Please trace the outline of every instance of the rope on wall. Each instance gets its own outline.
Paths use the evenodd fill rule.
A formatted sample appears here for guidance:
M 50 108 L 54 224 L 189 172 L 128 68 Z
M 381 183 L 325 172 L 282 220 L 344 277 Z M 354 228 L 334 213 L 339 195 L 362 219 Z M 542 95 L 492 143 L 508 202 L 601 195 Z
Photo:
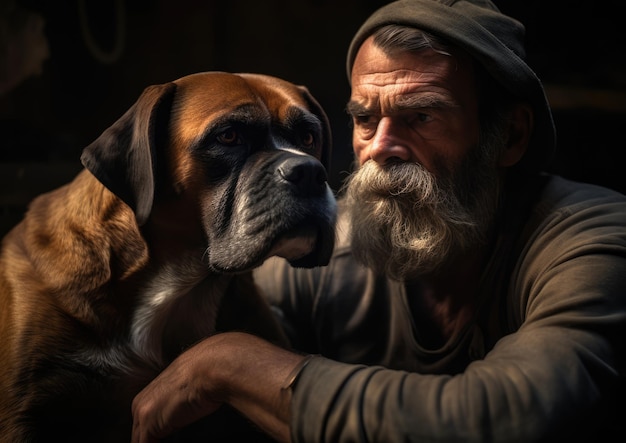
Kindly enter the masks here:
M 115 39 L 114 44 L 111 50 L 107 51 L 101 48 L 96 41 L 90 30 L 88 16 L 85 3 L 85 0 L 78 0 L 79 19 L 82 34 L 86 47 L 94 58 L 99 62 L 103 64 L 111 64 L 119 60 L 123 52 L 126 38 L 126 17 L 124 4 L 124 0 L 114 0 L 116 25 L 115 28 Z

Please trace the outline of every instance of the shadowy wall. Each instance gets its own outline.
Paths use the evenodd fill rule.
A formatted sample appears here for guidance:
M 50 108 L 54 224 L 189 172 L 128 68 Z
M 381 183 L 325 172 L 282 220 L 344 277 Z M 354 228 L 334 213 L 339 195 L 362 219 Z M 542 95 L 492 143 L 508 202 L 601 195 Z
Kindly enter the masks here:
M 45 21 L 44 32 L 51 56 L 43 63 L 41 75 L 31 76 L 0 96 L 0 233 L 19 219 L 28 200 L 34 195 L 69 180 L 78 168 L 79 151 L 128 109 L 147 85 L 163 83 L 194 72 L 213 70 L 259 72 L 275 75 L 307 86 L 325 108 L 333 126 L 334 149 L 330 183 L 336 190 L 348 171 L 352 157 L 348 119 L 343 108 L 350 94 L 345 71 L 345 54 L 352 35 L 370 13 L 387 2 L 372 0 L 239 0 L 224 1 L 196 0 L 115 0 L 103 2 L 84 1 L 88 8 L 81 14 L 80 0 L 1 0 L 0 9 L 13 3 L 19 8 L 39 14 Z M 626 146 L 620 131 L 626 122 L 626 62 L 621 54 L 626 40 L 618 14 L 618 1 L 585 3 L 583 8 L 570 0 L 495 0 L 499 7 L 527 25 L 528 59 L 546 85 L 558 129 L 560 150 L 552 169 L 564 175 L 626 191 L 626 181 L 616 158 Z M 98 51 L 114 55 L 112 60 L 103 60 Z

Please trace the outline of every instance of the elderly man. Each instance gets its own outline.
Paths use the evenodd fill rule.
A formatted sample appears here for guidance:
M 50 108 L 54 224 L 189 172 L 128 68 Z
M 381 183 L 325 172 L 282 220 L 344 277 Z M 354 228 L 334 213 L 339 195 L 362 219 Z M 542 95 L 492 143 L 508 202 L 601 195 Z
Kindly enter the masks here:
M 555 136 L 551 114 L 540 80 L 524 61 L 523 25 L 501 13 L 489 0 L 400 0 L 379 8 L 358 30 L 348 51 L 348 70 L 352 91 L 347 108 L 353 120 L 353 146 L 358 167 L 345 184 L 338 229 L 338 243 L 329 266 L 312 270 L 294 269 L 279 261 L 271 260 L 256 273 L 291 338 L 295 351 L 281 349 L 248 334 L 219 333 L 186 352 L 134 400 L 134 442 L 145 442 L 165 435 L 227 402 L 279 441 L 533 441 L 588 437 L 598 438 L 618 431 L 623 409 L 626 318 L 626 197 L 610 190 L 541 173 L 554 152 Z

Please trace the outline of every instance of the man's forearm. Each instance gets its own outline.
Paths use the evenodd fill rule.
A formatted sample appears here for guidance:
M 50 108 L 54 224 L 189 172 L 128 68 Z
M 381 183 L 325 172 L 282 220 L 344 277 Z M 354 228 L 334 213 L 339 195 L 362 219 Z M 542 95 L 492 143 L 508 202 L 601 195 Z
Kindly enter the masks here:
M 291 391 L 290 385 L 304 363 L 308 360 L 306 356 L 293 353 L 247 334 L 230 333 L 222 334 L 226 347 L 234 352 L 228 352 L 232 358 L 230 370 L 222 372 L 224 379 L 220 382 L 227 386 L 228 394 L 224 401 L 232 406 L 257 425 L 265 432 L 277 440 L 283 442 L 290 442 Z
M 158 438 L 163 438 L 175 430 L 186 426 L 198 419 L 212 413 L 223 403 L 228 403 L 274 439 L 284 442 L 290 442 L 290 420 L 291 392 L 288 385 L 307 357 L 284 349 L 249 334 L 232 332 L 215 335 L 197 344 L 183 353 L 137 396 L 133 403 L 133 443 L 151 442 Z

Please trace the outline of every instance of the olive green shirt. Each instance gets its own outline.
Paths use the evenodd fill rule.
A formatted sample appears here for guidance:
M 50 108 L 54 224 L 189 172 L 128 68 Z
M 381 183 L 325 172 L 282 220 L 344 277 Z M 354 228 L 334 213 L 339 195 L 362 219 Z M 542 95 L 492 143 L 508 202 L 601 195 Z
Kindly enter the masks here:
M 626 196 L 597 186 L 572 182 L 552 175 L 529 179 L 508 201 L 497 240 L 481 277 L 480 307 L 467 327 L 438 349 L 424 346 L 403 283 L 375 275 L 353 260 L 347 238 L 347 222 L 340 216 L 337 244 L 330 265 L 313 269 L 293 269 L 281 259 L 272 259 L 256 272 L 259 284 L 268 296 L 297 349 L 318 355 L 303 368 L 293 389 L 291 432 L 294 442 L 527 441 L 592 438 L 597 441 L 614 432 L 624 432 L 624 387 L 626 336 Z

